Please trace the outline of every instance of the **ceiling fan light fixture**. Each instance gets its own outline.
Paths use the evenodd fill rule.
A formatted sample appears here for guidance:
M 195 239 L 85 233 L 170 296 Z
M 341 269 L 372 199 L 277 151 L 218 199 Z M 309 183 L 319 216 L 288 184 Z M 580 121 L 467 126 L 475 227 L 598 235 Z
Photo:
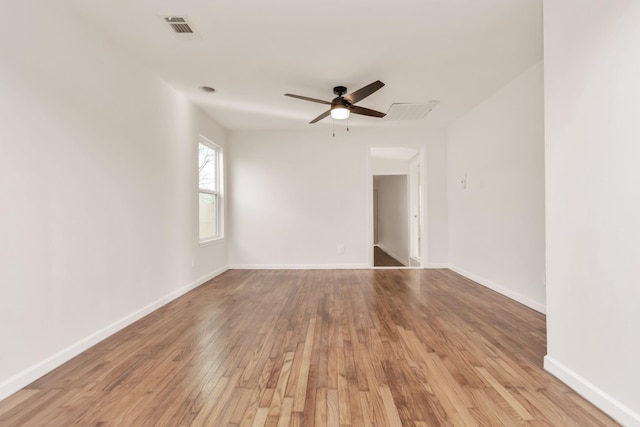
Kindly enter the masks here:
M 331 102 L 314 98 L 287 93 L 284 95 L 286 96 L 316 103 L 330 105 L 330 108 L 308 123 L 313 124 L 329 116 L 333 119 L 341 120 L 348 119 L 351 113 L 359 115 L 381 118 L 387 115 L 384 113 L 360 106 L 354 104 L 369 96 L 386 85 L 378 80 L 351 93 L 345 96 L 347 88 L 343 86 L 336 86 L 333 90 L 337 96 Z
M 350 113 L 349 109 L 344 106 L 336 106 L 331 108 L 331 117 L 334 119 L 341 120 L 349 118 Z

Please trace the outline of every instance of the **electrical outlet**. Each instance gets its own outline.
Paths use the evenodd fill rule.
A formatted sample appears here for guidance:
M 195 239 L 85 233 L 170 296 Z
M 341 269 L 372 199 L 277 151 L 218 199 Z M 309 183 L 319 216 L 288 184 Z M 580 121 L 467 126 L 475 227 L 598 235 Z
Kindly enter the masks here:
M 339 244 L 337 250 L 338 254 L 344 254 L 345 252 L 345 245 L 343 244 Z

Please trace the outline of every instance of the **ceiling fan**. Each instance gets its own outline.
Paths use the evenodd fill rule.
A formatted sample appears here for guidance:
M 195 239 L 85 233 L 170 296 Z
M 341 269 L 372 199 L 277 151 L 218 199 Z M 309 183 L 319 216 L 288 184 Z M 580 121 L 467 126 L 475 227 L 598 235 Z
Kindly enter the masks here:
M 369 96 L 386 85 L 378 80 L 360 89 L 355 91 L 348 95 L 343 95 L 347 92 L 347 88 L 343 86 L 337 86 L 333 88 L 333 92 L 337 95 L 331 102 L 303 96 L 286 93 L 287 96 L 299 99 L 324 104 L 332 107 L 308 123 L 313 124 L 329 116 L 335 119 L 347 119 L 351 113 L 356 114 L 380 118 L 384 117 L 386 114 L 378 111 L 354 105 L 356 103 Z

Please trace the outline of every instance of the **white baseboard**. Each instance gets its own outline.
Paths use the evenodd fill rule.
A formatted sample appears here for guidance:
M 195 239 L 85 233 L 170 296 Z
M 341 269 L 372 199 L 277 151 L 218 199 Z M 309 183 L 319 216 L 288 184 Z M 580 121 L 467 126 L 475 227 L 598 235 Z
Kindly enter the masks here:
M 174 291 L 167 295 L 107 326 L 97 331 L 15 375 L 0 383 L 0 400 L 4 399 L 14 393 L 96 344 L 170 302 L 228 270 L 226 266 L 200 278 L 184 287 Z
M 239 270 L 315 270 L 338 269 L 367 269 L 372 268 L 366 264 L 231 264 L 228 269 Z
M 623 425 L 629 427 L 636 426 L 640 426 L 640 414 L 635 412 L 612 397 L 593 384 L 553 358 L 547 355 L 544 359 L 544 369 L 551 373 L 604 412 Z
M 448 264 L 431 263 L 426 266 L 427 269 L 451 269 L 450 265 Z
M 521 295 L 495 283 L 482 277 L 476 275 L 454 266 L 448 266 L 451 270 L 463 276 L 499 293 L 524 305 L 543 314 L 546 314 L 546 306 L 527 297 Z

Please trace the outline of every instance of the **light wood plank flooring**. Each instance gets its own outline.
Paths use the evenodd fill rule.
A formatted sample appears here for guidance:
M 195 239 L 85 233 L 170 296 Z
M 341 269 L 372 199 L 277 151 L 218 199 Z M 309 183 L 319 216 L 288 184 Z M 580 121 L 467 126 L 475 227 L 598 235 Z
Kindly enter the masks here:
M 119 332 L 0 403 L 0 425 L 5 426 L 361 426 L 612 426 L 617 424 L 542 369 L 545 346 L 545 316 L 445 270 L 233 271 L 231 270 Z

